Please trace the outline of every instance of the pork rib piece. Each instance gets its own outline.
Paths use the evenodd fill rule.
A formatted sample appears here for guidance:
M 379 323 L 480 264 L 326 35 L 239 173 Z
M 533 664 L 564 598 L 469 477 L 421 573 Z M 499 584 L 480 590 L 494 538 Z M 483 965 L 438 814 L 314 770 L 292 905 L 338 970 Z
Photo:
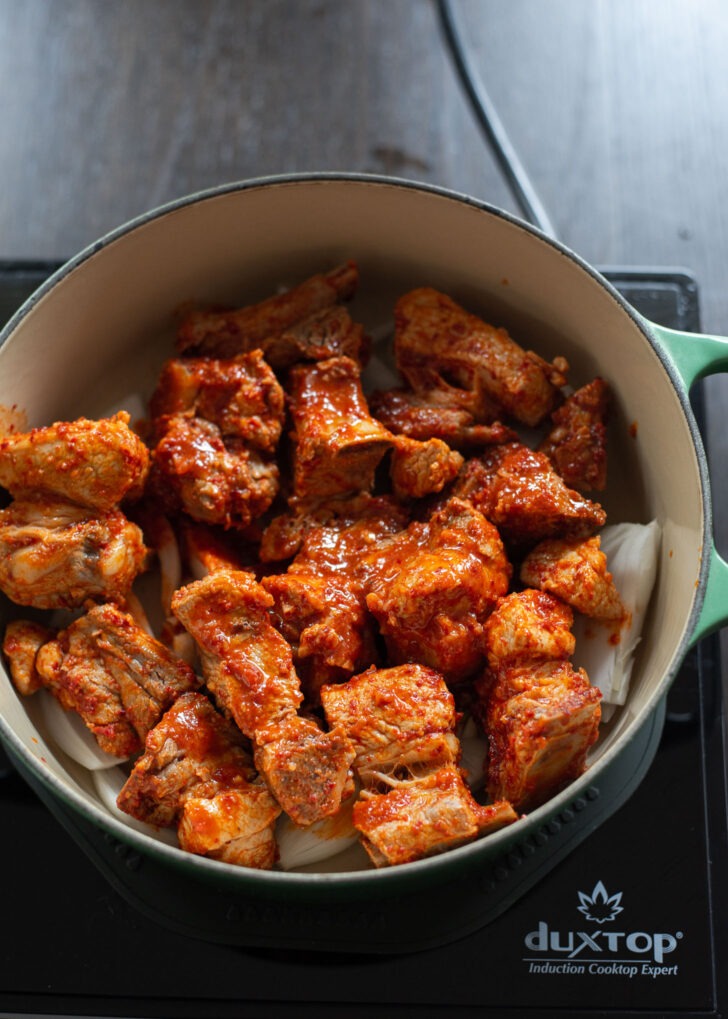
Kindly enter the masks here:
M 104 511 L 110 510 L 127 498 L 131 500 L 141 495 L 149 466 L 148 449 L 129 426 L 130 415 L 123 411 L 112 417 L 98 420 L 79 419 L 69 422 L 59 422 L 22 433 L 12 433 L 0 439 L 0 485 L 17 498 L 37 496 L 49 497 Z
M 596 532 L 606 522 L 606 514 L 600 505 L 568 488 L 545 455 L 517 442 L 490 447 L 481 457 L 467 461 L 451 492 L 468 500 L 497 526 L 506 541 L 519 546 L 531 546 L 544 539 L 554 537 L 585 538 Z
M 289 329 L 300 321 L 317 312 L 350 299 L 358 286 L 359 275 L 356 263 L 349 261 L 326 273 L 314 275 L 288 290 L 242 308 L 224 311 L 193 311 L 186 316 L 178 328 L 177 347 L 181 353 L 218 357 L 229 357 L 261 346 L 268 339 Z
M 275 461 L 237 439 L 224 440 L 217 425 L 202 418 L 178 414 L 164 419 L 165 430 L 154 450 L 150 489 L 160 505 L 169 513 L 184 511 L 195 520 L 228 528 L 244 529 L 267 510 L 274 500 L 279 488 L 279 472 Z
M 158 431 L 164 432 L 163 419 L 170 415 L 184 414 L 201 418 L 216 425 L 224 438 L 240 439 L 248 446 L 263 452 L 274 453 L 282 431 L 285 408 L 285 393 L 259 349 L 230 359 L 198 358 L 169 359 L 163 367 L 149 405 L 150 415 Z
M 540 543 L 528 554 L 521 564 L 520 579 L 524 584 L 552 593 L 585 615 L 601 619 L 622 620 L 626 619 L 626 612 L 607 566 L 606 554 L 601 550 L 599 535 L 585 540 L 571 540 L 551 539 Z
M 549 593 L 528 589 L 505 596 L 490 616 L 484 629 L 489 668 L 475 687 L 481 701 L 478 712 L 489 740 L 487 789 L 491 799 L 509 799 L 518 811 L 532 810 L 584 772 L 588 750 L 597 738 L 601 715 L 599 690 L 592 686 L 584 669 L 575 670 L 569 660 L 574 650 L 572 609 Z
M 499 534 L 495 527 L 467 501 L 452 498 L 425 523 L 415 522 L 373 552 L 376 562 L 366 599 L 367 606 L 377 620 L 392 659 L 396 662 L 418 661 L 440 671 L 449 682 L 457 682 L 471 676 L 484 663 L 483 623 L 498 599 L 507 592 L 511 571 Z
M 370 413 L 362 390 L 360 366 L 352 358 L 340 357 L 292 369 L 289 384 L 294 444 L 293 472 L 294 495 L 301 500 L 313 501 L 372 489 L 375 469 L 393 443 L 389 433 Z
M 125 758 L 141 749 L 147 734 L 181 694 L 197 687 L 199 682 L 192 669 L 165 646 L 142 630 L 129 615 L 112 604 L 95 606 L 37 651 L 35 666 L 42 683 L 58 700 L 65 709 L 75 711 L 93 734 L 102 750 L 115 756 Z
M 386 669 L 370 669 L 343 684 L 323 687 L 321 695 L 328 722 L 343 727 L 356 749 L 354 767 L 363 789 L 353 809 L 353 823 L 360 832 L 362 844 L 376 866 L 395 865 L 438 853 L 516 820 L 516 815 L 508 803 L 481 806 L 475 801 L 459 769 L 460 746 L 454 731 L 457 719 L 454 700 L 442 677 L 436 671 L 414 663 Z
M 161 827 L 176 826 L 180 846 L 187 851 L 237 865 L 265 869 L 273 867 L 276 851 L 273 826 L 280 809 L 262 782 L 257 781 L 248 748 L 238 729 L 220 715 L 203 694 L 191 692 L 182 695 L 148 734 L 144 752 L 135 765 L 117 800 L 120 809 L 139 820 Z
M 465 310 L 449 297 L 431 288 L 423 287 L 402 295 L 395 307 L 395 352 L 398 370 L 416 393 L 439 392 L 443 401 L 465 409 L 479 421 L 494 421 L 505 414 L 528 426 L 535 426 L 550 412 L 560 395 L 559 387 L 565 385 L 568 366 L 562 357 L 551 364 L 522 348 L 501 328 L 496 328 Z
M 146 567 L 148 555 L 140 529 L 118 509 L 104 511 L 87 509 L 74 504 L 38 498 L 32 501 L 16 500 L 0 512 L 0 589 L 17 604 L 44 609 L 81 607 L 87 599 L 123 601 L 137 575 Z
M 268 509 L 279 490 L 279 472 L 274 457 L 283 426 L 285 403 L 284 391 L 258 349 L 229 359 L 197 358 L 167 360 L 149 404 L 154 445 L 149 490 L 168 514 L 182 510 L 196 521 L 228 528 L 244 529 Z
M 465 449 L 470 450 L 517 439 L 516 432 L 497 421 L 490 423 L 476 423 L 474 414 L 462 407 L 450 405 L 445 397 L 436 390 L 410 391 L 401 387 L 389 390 L 374 392 L 369 399 L 372 414 L 392 433 L 423 441 L 436 437 L 457 450 Z
M 277 371 L 285 371 L 297 363 L 324 360 L 332 357 L 347 356 L 363 364 L 368 354 L 369 342 L 362 325 L 353 321 L 346 308 L 336 305 L 316 312 L 292 325 L 280 333 L 276 333 L 260 341 L 260 347 L 270 365 Z
M 43 681 L 36 667 L 36 657 L 40 648 L 54 637 L 56 632 L 38 622 L 20 619 L 10 621 L 6 628 L 3 640 L 3 653 L 8 663 L 13 683 L 22 695 L 28 696 L 42 687 Z
M 311 720 L 296 715 L 303 698 L 290 647 L 271 622 L 273 599 L 249 573 L 221 569 L 177 591 L 172 601 L 173 612 L 198 644 L 205 681 L 221 710 L 235 721 L 242 732 L 253 741 L 256 760 L 269 785 L 292 820 L 304 826 L 336 812 L 349 786 L 349 769 L 354 753 L 349 740 L 339 731 L 324 732 Z
M 568 486 L 582 492 L 593 490 L 602 491 L 606 487 L 607 471 L 607 429 L 606 425 L 610 401 L 608 384 L 602 378 L 597 378 L 570 395 L 552 414 L 552 428 L 538 448 L 549 457 L 558 473 Z
M 398 785 L 385 795 L 364 795 L 354 805 L 352 814 L 354 825 L 361 833 L 363 846 L 373 863 L 378 867 L 407 863 L 443 852 L 493 832 L 517 820 L 517 815 L 510 803 L 503 800 L 485 805 L 478 804 L 473 798 L 458 769 L 452 765 L 445 765 L 436 771 Z

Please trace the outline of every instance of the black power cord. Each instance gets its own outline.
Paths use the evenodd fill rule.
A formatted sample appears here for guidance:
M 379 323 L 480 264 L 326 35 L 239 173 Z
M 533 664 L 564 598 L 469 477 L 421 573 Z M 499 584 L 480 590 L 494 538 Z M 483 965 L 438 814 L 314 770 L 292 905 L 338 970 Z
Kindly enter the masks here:
M 530 223 L 552 238 L 556 238 L 556 231 L 531 182 L 514 148 L 463 42 L 463 35 L 451 0 L 437 0 L 437 6 L 444 37 L 463 88 L 468 98 L 479 125 L 491 147 L 508 182 L 524 216 Z

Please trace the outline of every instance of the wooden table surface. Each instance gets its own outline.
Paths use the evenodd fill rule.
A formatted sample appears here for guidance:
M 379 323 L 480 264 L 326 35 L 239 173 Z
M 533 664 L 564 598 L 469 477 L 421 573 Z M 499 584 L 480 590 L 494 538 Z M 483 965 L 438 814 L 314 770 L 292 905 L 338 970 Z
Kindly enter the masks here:
M 314 170 L 374 171 L 436 183 L 520 211 L 470 111 L 446 51 L 436 8 L 429 0 L 58 0 L 0 0 L 0 258 L 64 258 L 136 214 L 197 189 L 262 174 Z M 596 265 L 684 266 L 698 278 L 704 330 L 728 335 L 728 5 L 718 0 L 453 0 L 472 57 L 561 240 Z M 708 383 L 709 441 L 712 456 L 718 547 L 728 555 L 727 381 L 717 377 Z

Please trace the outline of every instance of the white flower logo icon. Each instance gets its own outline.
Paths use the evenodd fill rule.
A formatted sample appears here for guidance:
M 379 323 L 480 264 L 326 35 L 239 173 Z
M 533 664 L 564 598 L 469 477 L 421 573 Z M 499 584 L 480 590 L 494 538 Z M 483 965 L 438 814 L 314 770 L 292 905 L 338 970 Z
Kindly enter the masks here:
M 609 895 L 602 881 L 598 881 L 590 895 L 581 891 L 577 892 L 581 905 L 577 908 L 588 920 L 600 924 L 614 920 L 618 914 L 622 912 L 623 908 L 620 904 L 623 892 L 619 892 L 612 896 Z

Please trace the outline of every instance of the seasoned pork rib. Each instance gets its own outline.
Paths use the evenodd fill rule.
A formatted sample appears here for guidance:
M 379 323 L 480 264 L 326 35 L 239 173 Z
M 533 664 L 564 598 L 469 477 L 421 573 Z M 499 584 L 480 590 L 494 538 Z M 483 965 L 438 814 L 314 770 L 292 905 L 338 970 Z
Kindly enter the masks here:
M 291 370 L 289 386 L 294 434 L 294 494 L 298 499 L 310 501 L 372 489 L 375 469 L 392 444 L 392 438 L 385 428 L 370 415 L 362 389 L 359 365 L 350 358 L 340 357 L 307 366 L 299 366 Z
M 173 600 L 173 611 L 198 644 L 205 680 L 218 705 L 254 743 L 257 764 L 283 808 L 296 823 L 305 825 L 336 812 L 347 787 L 349 766 L 354 755 L 348 740 L 339 732 L 322 732 L 313 721 L 296 716 L 302 696 L 289 645 L 271 624 L 272 597 L 248 573 L 220 570 L 179 590 Z
M 388 496 L 374 496 L 364 492 L 326 501 L 316 505 L 299 504 L 289 511 L 274 518 L 263 533 L 260 549 L 261 562 L 276 562 L 292 558 L 298 553 L 310 532 L 318 528 L 324 528 L 326 533 L 341 532 L 351 527 L 369 529 L 373 523 L 376 528 L 381 521 L 390 533 L 403 528 L 409 520 L 408 511 Z M 341 571 L 347 571 L 351 563 L 347 562 L 340 567 Z M 331 569 L 339 569 L 330 555 Z M 363 540 L 370 542 L 376 538 L 364 535 Z M 320 542 L 322 553 L 329 540 Z
M 128 757 L 142 747 L 146 735 L 181 693 L 195 688 L 200 684 L 191 668 L 138 626 L 131 616 L 108 604 L 95 607 L 41 647 L 34 662 L 43 685 L 56 697 L 65 709 L 76 711 L 93 734 L 102 750 L 118 757 Z
M 488 714 L 489 758 L 488 789 L 490 796 L 509 799 L 519 811 L 532 810 L 582 774 L 586 766 L 586 753 L 597 737 L 600 717 L 599 691 L 591 685 L 583 670 L 575 670 L 569 662 L 559 661 L 529 667 L 521 678 L 515 667 L 496 689 Z M 502 690 L 517 688 L 517 679 L 521 679 L 522 691 L 502 697 Z
M 323 686 L 321 700 L 329 725 L 343 728 L 357 750 L 353 766 L 363 786 L 367 788 L 378 787 L 405 777 L 412 778 L 441 764 L 457 763 L 460 750 L 454 731 L 457 719 L 454 698 L 438 672 L 418 664 L 407 664 L 383 669 L 371 668 L 344 683 Z
M 145 751 L 136 763 L 117 800 L 119 808 L 141 821 L 163 827 L 176 826 L 181 847 L 187 851 L 243 866 L 269 870 L 275 860 L 274 822 L 280 810 L 263 783 L 256 780 L 250 756 L 239 730 L 220 715 L 202 694 L 191 692 L 182 695 L 147 736 Z
M 197 642 L 205 680 L 220 709 L 233 720 L 247 737 L 253 738 L 257 730 L 280 721 L 298 710 L 302 698 L 288 645 L 271 624 L 269 615 L 272 599 L 249 573 L 220 569 L 206 577 L 185 586 L 175 593 L 172 603 L 173 612 Z
M 366 609 L 363 595 L 354 579 L 335 573 L 318 574 L 291 568 L 287 574 L 265 576 L 260 583 L 273 598 L 273 615 L 276 626 L 291 647 L 294 662 L 307 703 L 315 706 L 318 702 L 320 689 L 323 684 L 337 682 L 366 667 L 378 659 L 373 621 Z
M 158 429 L 164 435 L 164 417 L 183 414 L 201 418 L 216 425 L 223 439 L 239 439 L 247 446 L 269 454 L 275 452 L 282 429 L 285 407 L 284 392 L 260 351 L 256 350 L 228 360 L 205 358 L 172 359 L 165 363 L 150 401 L 150 413 L 153 422 L 159 421 Z
M 396 662 L 418 661 L 438 670 L 451 682 L 466 679 L 481 665 L 484 659 L 483 624 L 498 598 L 507 592 L 511 571 L 498 530 L 465 500 L 451 499 L 425 523 L 416 522 L 371 553 L 375 564 L 365 603 L 378 622 L 392 660 Z
M 463 464 L 463 457 L 440 439 L 436 438 L 420 441 L 403 436 L 394 436 L 390 474 L 394 494 L 399 500 L 420 499 L 427 495 L 439 492 L 457 477 L 459 471 Z
M 270 297 L 258 303 L 234 310 L 224 311 L 194 311 L 187 315 L 179 327 L 177 341 L 177 349 L 186 354 L 198 354 L 215 357 L 231 357 L 242 352 L 260 347 L 268 339 L 287 330 L 312 314 L 350 299 L 357 288 L 359 275 L 356 264 L 350 261 L 324 274 L 317 274 L 284 292 Z
M 547 455 L 560 475 L 568 486 L 582 492 L 592 490 L 602 491 L 606 486 L 607 467 L 606 422 L 610 403 L 608 386 L 603 379 L 597 378 L 569 396 L 562 405 L 552 413 L 552 429 L 538 448 Z
M 601 506 L 588 500 L 566 486 L 545 455 L 517 442 L 491 447 L 481 458 L 468 461 L 452 489 L 452 493 L 470 501 L 497 527 L 506 541 L 519 545 L 532 545 L 541 540 L 552 537 L 584 538 L 592 534 L 606 522 L 606 515 Z
M 488 424 L 476 423 L 473 414 L 461 407 L 440 404 L 438 391 L 415 392 L 396 388 L 391 390 L 374 392 L 369 399 L 372 414 L 392 433 L 423 441 L 435 438 L 441 439 L 454 449 L 474 449 L 517 439 L 516 433 L 496 420 Z
M 474 800 L 458 769 L 452 765 L 447 765 L 416 780 L 401 783 L 385 795 L 370 795 L 365 792 L 353 808 L 353 823 L 362 834 L 362 844 L 375 866 L 399 865 L 443 852 L 493 832 L 516 821 L 518 817 L 511 804 L 504 800 L 482 806 Z
M 149 466 L 149 456 L 146 447 L 129 427 L 130 414 L 122 411 L 113 417 L 99 420 L 80 419 L 70 422 L 60 422 L 23 433 L 13 433 L 0 439 L 0 484 L 16 498 L 49 497 L 104 511 L 111 510 L 126 498 L 133 499 L 141 494 Z
M 196 520 L 225 527 L 245 528 L 268 509 L 278 492 L 279 478 L 278 468 L 274 461 L 236 439 L 224 440 L 216 424 L 202 419 L 179 414 L 164 419 L 165 430 L 154 450 L 150 487 L 151 492 L 166 511 L 172 513 L 183 510 Z
M 596 536 L 582 541 L 553 539 L 542 542 L 529 553 L 521 565 L 520 578 L 524 584 L 552 593 L 583 614 L 595 618 L 616 620 L 625 619 L 626 612 L 607 566 L 607 559 L 600 547 L 600 538 Z
M 278 371 L 284 371 L 300 362 L 325 360 L 332 357 L 347 356 L 363 364 L 367 356 L 369 343 L 362 326 L 352 320 L 346 308 L 340 305 L 323 309 L 293 324 L 290 328 L 261 340 L 260 346 L 269 364 Z
M 475 802 L 458 768 L 460 749 L 454 730 L 457 717 L 453 698 L 439 673 L 420 665 L 412 664 L 382 670 L 370 669 L 343 684 L 323 687 L 321 696 L 328 721 L 345 729 L 356 749 L 354 766 L 362 786 L 361 798 L 353 806 L 353 822 L 362 835 L 362 844 L 376 866 L 395 865 L 438 853 L 517 819 L 507 802 L 484 807 Z
M 379 654 L 375 638 L 375 624 L 366 607 L 365 599 L 372 571 L 376 570 L 376 550 L 386 545 L 388 538 L 402 529 L 407 521 L 406 513 L 388 498 L 364 495 L 353 500 L 333 504 L 308 518 L 302 513 L 289 518 L 290 529 L 281 527 L 275 540 L 278 548 L 286 541 L 292 550 L 299 541 L 298 552 L 286 573 L 263 578 L 262 585 L 273 596 L 276 625 L 292 647 L 295 664 L 308 702 L 317 705 L 320 685 L 340 681 L 378 661 Z M 297 520 L 301 529 L 293 531 Z
M 575 639 L 571 630 L 573 623 L 573 612 L 567 605 L 549 593 L 527 589 L 502 598 L 484 625 L 484 637 L 487 656 L 490 668 L 496 671 L 501 664 L 509 665 L 514 662 L 569 659 L 575 651 Z
M 8 623 L 5 631 L 2 650 L 9 666 L 11 677 L 18 691 L 26 697 L 43 686 L 43 681 L 36 668 L 36 656 L 41 647 L 53 638 L 55 632 L 42 624 L 26 620 L 13 620 Z
M 147 555 L 140 529 L 118 510 L 96 511 L 65 503 L 48 500 L 16 501 L 0 512 L 0 590 L 18 604 L 44 609 L 80 607 L 87 600 L 123 600 L 137 575 L 146 567 Z
M 535 426 L 550 412 L 559 394 L 559 387 L 565 384 L 568 365 L 561 357 L 551 365 L 517 345 L 504 329 L 497 329 L 462 308 L 447 296 L 431 288 L 420 288 L 403 295 L 395 306 L 395 352 L 398 369 L 416 393 L 434 391 L 446 395 L 451 405 L 465 409 L 479 421 L 492 421 L 506 414 L 527 425 Z
M 168 514 L 182 510 L 194 519 L 209 524 L 243 529 L 268 509 L 278 492 L 279 471 L 273 458 L 282 429 L 285 408 L 282 388 L 259 350 L 226 360 L 206 358 L 169 360 L 165 365 L 149 405 L 155 443 L 149 491 Z
M 354 756 L 353 748 L 341 729 L 333 728 L 325 733 L 314 720 L 291 713 L 282 720 L 255 732 L 254 755 L 255 765 L 265 778 L 274 797 L 294 822 L 300 826 L 306 826 L 337 813 L 342 804 L 354 791 L 349 769 Z
M 573 619 L 571 608 L 548 593 L 528 589 L 505 597 L 488 619 L 485 630 L 489 670 L 475 688 L 481 699 L 480 713 L 489 740 L 487 789 L 491 799 L 508 799 L 518 811 L 532 810 L 585 771 L 587 752 L 597 737 L 600 718 L 600 691 L 592 686 L 584 670 L 575 670 L 568 660 L 575 646 L 570 629 Z

